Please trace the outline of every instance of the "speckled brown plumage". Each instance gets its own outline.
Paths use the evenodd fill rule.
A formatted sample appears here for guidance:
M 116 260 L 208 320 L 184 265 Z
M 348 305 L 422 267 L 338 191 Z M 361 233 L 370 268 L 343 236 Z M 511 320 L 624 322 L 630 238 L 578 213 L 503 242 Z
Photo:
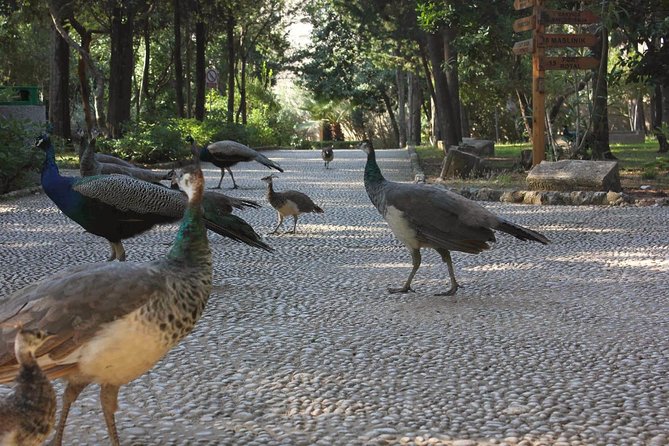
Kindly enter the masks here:
M 272 180 L 275 176 L 271 175 L 261 179 L 267 184 L 267 198 L 272 207 L 277 210 L 278 216 L 278 221 L 277 225 L 271 233 L 276 233 L 286 216 L 293 216 L 294 224 L 292 231 L 293 235 L 296 230 L 296 226 L 299 215 L 306 213 L 324 213 L 323 209 L 316 205 L 311 198 L 301 192 L 293 190 L 289 190 L 278 192 L 274 190 Z
M 15 385 L 13 392 L 0 402 L 0 444 L 26 446 L 41 445 L 52 430 L 55 421 L 56 405 L 56 394 L 49 380 L 36 362 L 34 353 L 47 337 L 46 333 L 38 330 L 19 330 L 15 338 L 16 359 L 20 365 L 18 373 L 14 381 Z

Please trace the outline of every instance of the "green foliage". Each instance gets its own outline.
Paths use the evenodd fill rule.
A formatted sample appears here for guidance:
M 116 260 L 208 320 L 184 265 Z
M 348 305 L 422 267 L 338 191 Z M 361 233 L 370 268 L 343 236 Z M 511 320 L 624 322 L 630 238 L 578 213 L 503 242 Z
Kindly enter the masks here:
M 0 119 L 0 193 L 4 193 L 24 186 L 25 175 L 30 171 L 38 169 L 43 158 L 39 151 L 34 148 L 32 144 L 35 137 L 40 131 L 34 124 L 28 121 L 9 119 Z
M 108 151 L 122 158 L 144 163 L 151 163 L 167 161 L 175 161 L 189 156 L 185 142 L 176 120 L 166 120 L 158 123 L 141 122 L 137 124 L 131 124 L 125 129 L 124 136 L 117 140 L 98 140 L 97 146 L 99 150 Z

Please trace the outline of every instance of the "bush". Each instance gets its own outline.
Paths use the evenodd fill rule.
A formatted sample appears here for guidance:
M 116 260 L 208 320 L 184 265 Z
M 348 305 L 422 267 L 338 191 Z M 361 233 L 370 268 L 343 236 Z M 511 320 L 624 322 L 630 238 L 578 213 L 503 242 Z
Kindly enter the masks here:
M 5 193 L 25 186 L 26 178 L 30 172 L 38 170 L 43 161 L 43 154 L 33 146 L 34 138 L 43 130 L 31 121 L 0 118 L 0 193 Z
M 172 120 L 166 120 L 159 123 L 142 122 L 130 125 L 125 129 L 123 137 L 117 140 L 99 140 L 97 146 L 100 150 L 112 153 L 122 158 L 142 163 L 152 163 L 179 160 L 190 156 L 178 125 Z

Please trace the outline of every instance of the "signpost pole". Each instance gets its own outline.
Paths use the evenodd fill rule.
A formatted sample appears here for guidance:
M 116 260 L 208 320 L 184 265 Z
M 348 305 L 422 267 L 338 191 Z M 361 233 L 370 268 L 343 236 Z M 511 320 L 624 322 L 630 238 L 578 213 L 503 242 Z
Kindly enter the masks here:
M 542 38 L 545 28 L 539 19 L 544 0 L 535 0 L 534 6 L 535 26 L 533 32 L 534 43 L 532 54 L 532 71 L 533 85 L 532 89 L 533 105 L 532 115 L 533 123 L 532 129 L 533 157 L 533 166 L 538 164 L 545 158 L 545 87 L 544 85 L 545 73 L 542 68 L 541 61 L 545 53 L 545 48 L 536 44 L 537 41 Z

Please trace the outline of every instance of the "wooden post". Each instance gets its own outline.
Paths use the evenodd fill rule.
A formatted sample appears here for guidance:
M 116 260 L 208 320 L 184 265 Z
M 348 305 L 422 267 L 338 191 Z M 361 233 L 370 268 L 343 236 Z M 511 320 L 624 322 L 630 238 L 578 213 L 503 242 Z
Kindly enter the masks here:
M 535 0 L 533 11 L 535 19 L 534 23 L 533 38 L 534 43 L 532 53 L 532 76 L 533 80 L 532 95 L 532 117 L 533 121 L 532 134 L 532 139 L 533 147 L 532 154 L 533 166 L 538 164 L 545 158 L 545 87 L 544 85 L 545 73 L 542 66 L 541 61 L 545 53 L 545 47 L 535 44 L 542 38 L 546 27 L 539 21 L 544 0 Z

